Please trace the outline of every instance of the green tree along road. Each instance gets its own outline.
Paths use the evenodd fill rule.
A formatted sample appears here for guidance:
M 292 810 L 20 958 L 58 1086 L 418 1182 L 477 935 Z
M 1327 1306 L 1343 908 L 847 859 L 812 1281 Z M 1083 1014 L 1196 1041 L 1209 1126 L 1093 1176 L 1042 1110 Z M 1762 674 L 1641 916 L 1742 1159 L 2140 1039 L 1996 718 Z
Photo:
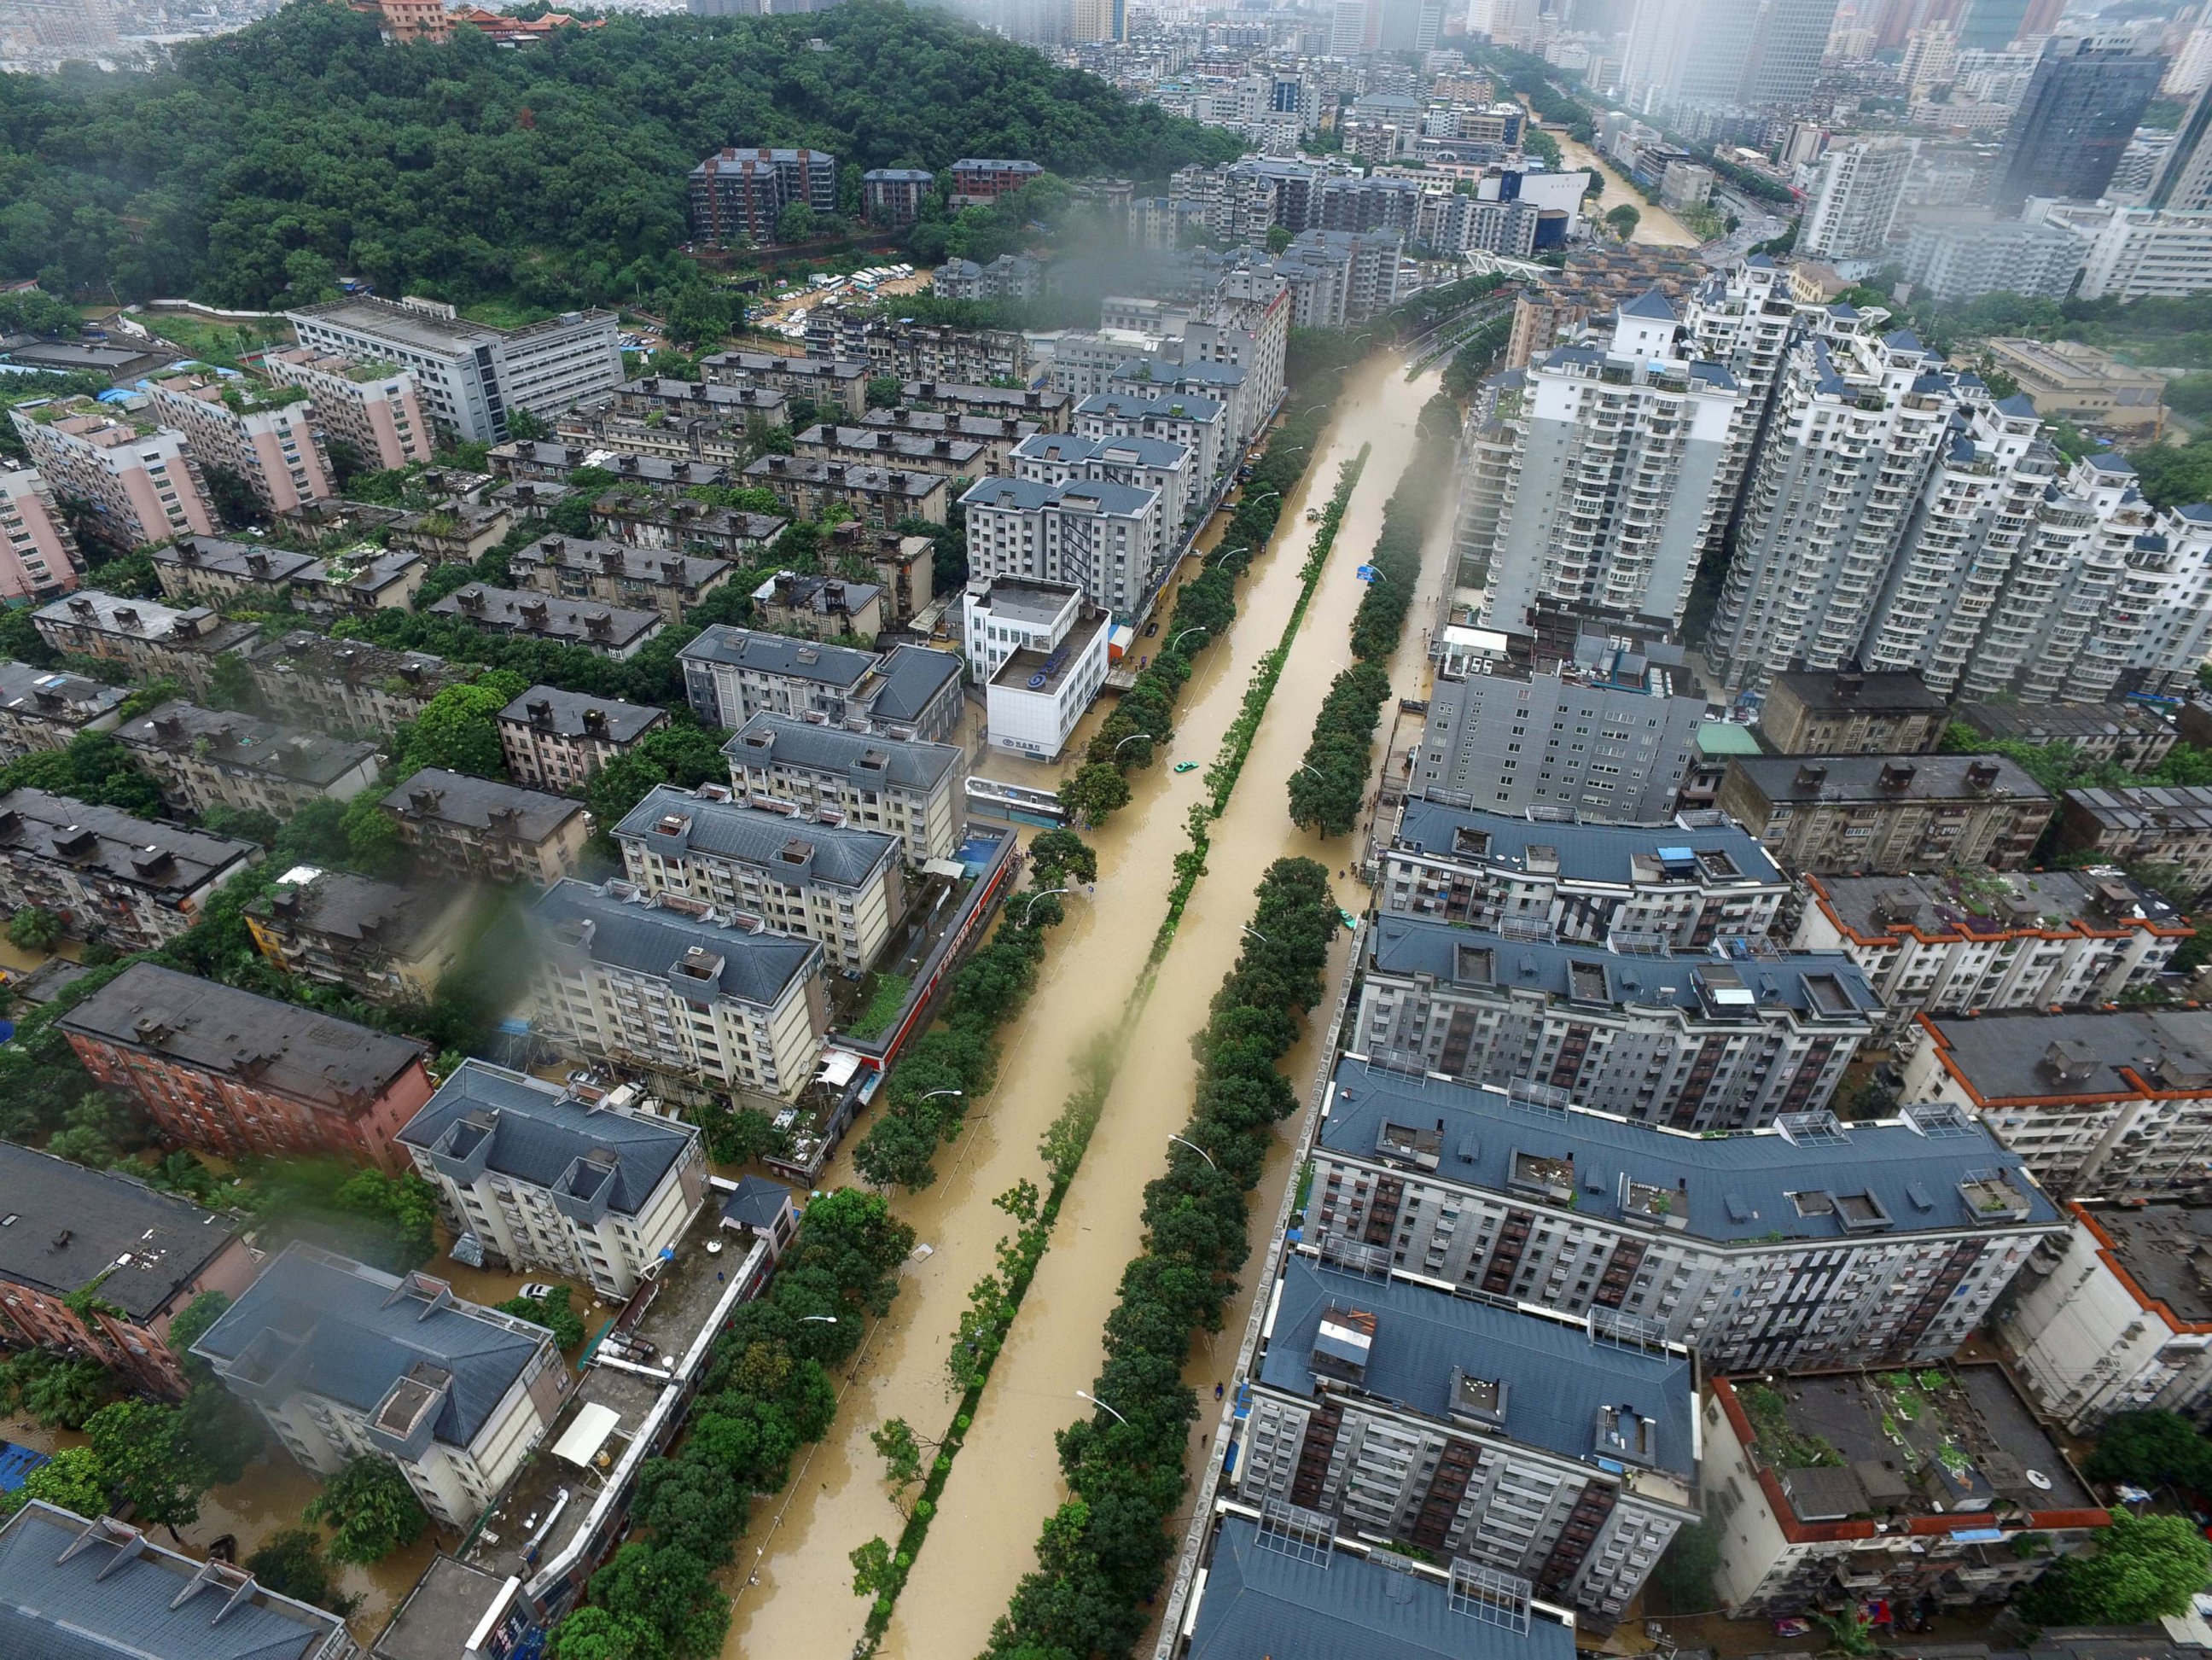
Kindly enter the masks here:
M 945 167 L 962 155 L 1027 156 L 1064 175 L 1100 172 L 1158 179 L 1185 161 L 1229 160 L 1243 141 L 1122 98 L 1111 86 L 933 11 L 859 0 L 835 10 L 787 18 L 610 17 L 603 29 L 564 32 L 530 52 L 503 52 L 466 27 L 448 46 L 386 46 L 376 20 L 336 6 L 293 4 L 240 33 L 179 47 L 172 65 L 147 74 L 0 78 L 0 277 L 39 277 L 53 293 L 111 284 L 124 301 L 185 293 L 222 306 L 260 307 L 322 295 L 337 271 L 368 277 L 383 294 L 416 293 L 465 302 L 495 295 L 550 310 L 655 292 L 671 304 L 699 279 L 672 250 L 687 238 L 686 173 L 708 152 L 735 143 L 817 145 L 850 165 Z

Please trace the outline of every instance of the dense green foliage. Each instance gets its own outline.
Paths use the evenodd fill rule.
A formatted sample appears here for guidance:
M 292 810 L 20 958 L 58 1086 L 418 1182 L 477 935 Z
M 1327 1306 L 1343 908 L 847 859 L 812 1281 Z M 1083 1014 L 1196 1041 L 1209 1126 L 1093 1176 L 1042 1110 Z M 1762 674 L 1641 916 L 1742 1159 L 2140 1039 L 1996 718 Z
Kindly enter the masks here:
M 1705 1612 L 1714 1607 L 1712 1577 L 1721 1563 L 1720 1535 L 1707 1523 L 1695 1522 L 1678 1530 L 1653 1570 L 1652 1583 L 1664 1594 L 1669 1613 L 1694 1614 Z
M 528 52 L 501 52 L 467 28 L 448 46 L 385 46 L 374 17 L 303 0 L 242 32 L 179 48 L 172 66 L 143 74 L 0 80 L 0 277 L 39 277 L 52 292 L 111 284 L 125 301 L 185 292 L 222 305 L 257 307 L 325 297 L 340 271 L 371 278 L 383 294 L 418 293 L 463 301 L 498 295 L 548 310 L 655 291 L 664 306 L 702 303 L 696 270 L 669 252 L 688 237 L 685 176 L 703 154 L 728 144 L 811 144 L 831 150 L 848 173 L 879 166 L 945 167 L 962 155 L 1027 156 L 1067 177 L 1095 172 L 1158 178 L 1188 161 L 1226 159 L 1240 141 L 1123 99 L 1111 87 L 935 12 L 868 0 L 803 17 L 610 17 L 604 29 L 564 32 Z
M 553 1334 L 556 1346 L 565 1352 L 574 1350 L 583 1342 L 586 1334 L 581 1319 L 572 1306 L 572 1292 L 567 1286 L 556 1286 L 550 1293 L 544 1297 L 516 1296 L 495 1305 L 496 1310 L 544 1327 Z
M 1064 907 L 1052 891 L 1097 878 L 1096 854 L 1073 832 L 1055 830 L 1035 838 L 1028 859 L 1030 885 L 1011 898 L 990 943 L 976 950 L 955 975 L 940 1025 L 914 1040 L 888 1073 L 880 1091 L 881 1109 L 854 1156 L 854 1168 L 872 1184 L 921 1188 L 936 1179 L 933 1161 L 940 1144 L 956 1138 L 973 1099 L 988 1091 L 996 1078 L 1000 1055 L 996 1031 L 1017 1013 L 1033 989 L 1045 952 L 1044 931 L 1065 919 Z
M 1440 395 L 1422 410 L 1415 452 L 1384 508 L 1382 525 L 1367 562 L 1377 574 L 1367 585 L 1351 627 L 1351 649 L 1356 665 L 1340 672 L 1316 720 L 1313 736 L 1300 765 L 1287 782 L 1293 822 L 1326 836 L 1348 833 L 1356 824 L 1370 775 L 1370 749 L 1390 690 L 1388 660 L 1398 647 L 1419 580 L 1422 544 L 1448 479 L 1456 434 L 1456 410 L 1449 398 Z
M 1182 583 L 1157 650 L 1091 740 L 1083 764 L 1059 788 L 1060 801 L 1073 816 L 1093 825 L 1102 822 L 1131 799 L 1126 773 L 1149 764 L 1173 739 L 1172 713 L 1199 652 L 1224 637 L 1236 613 L 1236 581 L 1274 533 L 1285 501 L 1307 471 L 1325 429 L 1342 376 L 1334 363 L 1309 370 L 1293 386 L 1288 402 L 1299 407 L 1274 429 L 1216 547 L 1204 555 L 1201 570 Z
M 1106 1327 L 1106 1362 L 1089 1393 L 1115 1406 L 1122 1418 L 1100 1414 L 1070 1426 L 1057 1438 L 1061 1467 L 1073 1494 L 1044 1524 L 1036 1570 L 1024 1577 L 988 1645 L 993 1660 L 1043 1656 L 1125 1655 L 1146 1629 L 1171 1542 L 1165 1526 L 1183 1500 L 1185 1444 L 1199 1405 L 1181 1376 L 1197 1332 L 1215 1330 L 1248 1252 L 1246 1195 L 1260 1177 L 1274 1124 L 1295 1109 L 1297 1094 L 1276 1066 L 1297 1041 L 1303 1012 L 1319 1000 L 1336 907 L 1326 870 L 1310 860 L 1281 860 L 1267 871 L 1239 959 L 1212 1000 L 1210 1021 L 1198 1044 L 1203 1067 L 1193 1115 L 1181 1134 L 1198 1148 L 1174 1143 L 1167 1172 L 1146 1189 L 1144 1250 L 1127 1266 Z
M 2139 1625 L 2188 1610 L 2192 1596 L 2212 1578 L 2212 1548 L 2187 1516 L 2116 1514 L 2111 1527 L 2100 1534 L 2093 1553 L 2063 1558 L 2019 1596 L 2017 1607 L 2024 1618 L 2042 1625 L 2077 1627 Z
M 2069 789 L 2153 785 L 2184 786 L 2212 785 L 2212 752 L 2178 743 L 2153 767 L 2140 772 L 2130 771 L 2116 762 L 2092 759 L 2069 743 L 2061 740 L 2039 745 L 2021 739 L 1988 738 L 1963 721 L 1952 721 L 1946 728 L 1941 748 L 1947 753 L 1997 755 L 2013 760 L 2055 796 Z
M 552 1660 L 705 1660 L 719 1652 L 728 1620 L 728 1599 L 708 1576 L 728 1563 L 756 1494 L 783 1487 L 791 1459 L 803 1444 L 821 1438 L 834 1419 L 837 1400 L 825 1368 L 849 1358 L 860 1345 L 866 1317 L 885 1314 L 896 1293 L 896 1269 L 914 1244 L 913 1230 L 892 1219 L 881 1197 L 847 1189 L 812 1200 L 765 1296 L 739 1307 L 713 1347 L 684 1439 L 672 1456 L 647 1460 L 639 1473 L 629 1538 L 590 1582 L 587 1600 L 557 1627 L 546 1651 Z
M 246 1559 L 246 1567 L 265 1590 L 319 1606 L 343 1615 L 351 1615 L 362 1599 L 342 1593 L 319 1534 L 307 1528 L 282 1529 Z
M 428 1525 L 428 1518 L 398 1465 L 386 1458 L 366 1455 L 354 1458 L 329 1480 L 303 1513 L 307 1522 L 328 1523 L 334 1530 L 328 1554 L 338 1562 L 372 1564 L 410 1542 Z
M 2117 1414 L 2105 1424 L 2094 1452 L 2083 1464 L 2083 1473 L 2097 1481 L 2132 1484 L 2151 1490 L 2170 1487 L 2212 1493 L 2212 1444 L 2189 1420 L 2169 1410 L 2152 1409 Z

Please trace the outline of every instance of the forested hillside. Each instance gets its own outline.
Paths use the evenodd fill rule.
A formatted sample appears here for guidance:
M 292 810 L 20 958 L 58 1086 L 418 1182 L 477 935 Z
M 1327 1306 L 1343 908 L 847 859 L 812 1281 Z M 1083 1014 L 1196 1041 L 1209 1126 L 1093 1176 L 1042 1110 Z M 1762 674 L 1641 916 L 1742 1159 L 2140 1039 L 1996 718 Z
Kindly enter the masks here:
M 386 46 L 374 21 L 321 0 L 298 0 L 240 33 L 183 49 L 173 68 L 152 75 L 0 77 L 0 277 L 36 276 L 54 290 L 112 286 L 122 301 L 178 294 L 249 307 L 325 286 L 333 271 L 369 277 L 381 290 L 562 307 L 676 285 L 669 251 L 686 236 L 684 173 L 708 151 L 728 143 L 807 144 L 834 151 L 842 165 L 945 167 L 964 154 L 1031 158 L 1066 176 L 1097 171 L 1155 178 L 1184 161 L 1235 155 L 1238 139 L 1122 100 L 1108 85 L 932 11 L 858 0 L 827 13 L 762 18 L 614 17 L 599 31 L 568 30 L 524 52 L 499 52 L 471 30 L 447 46 Z

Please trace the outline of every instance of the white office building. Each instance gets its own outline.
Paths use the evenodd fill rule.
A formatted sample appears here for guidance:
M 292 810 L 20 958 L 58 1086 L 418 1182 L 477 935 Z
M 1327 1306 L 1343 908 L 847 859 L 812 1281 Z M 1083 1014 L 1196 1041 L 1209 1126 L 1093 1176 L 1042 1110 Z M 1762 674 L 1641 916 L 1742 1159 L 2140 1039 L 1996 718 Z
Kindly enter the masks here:
M 587 399 L 612 392 L 625 380 L 614 313 L 600 310 L 573 312 L 517 329 L 503 329 L 463 320 L 451 304 L 410 298 L 398 302 L 356 295 L 287 313 L 302 345 L 329 354 L 397 364 L 412 371 L 423 404 L 434 420 L 469 441 L 500 442 L 509 437 L 506 419 L 511 408 L 551 418 Z
M 986 689 L 988 739 L 994 747 L 1043 760 L 1055 759 L 1105 681 L 1111 619 L 1073 586 L 1005 577 L 971 580 L 964 601 L 963 638 L 972 673 Z

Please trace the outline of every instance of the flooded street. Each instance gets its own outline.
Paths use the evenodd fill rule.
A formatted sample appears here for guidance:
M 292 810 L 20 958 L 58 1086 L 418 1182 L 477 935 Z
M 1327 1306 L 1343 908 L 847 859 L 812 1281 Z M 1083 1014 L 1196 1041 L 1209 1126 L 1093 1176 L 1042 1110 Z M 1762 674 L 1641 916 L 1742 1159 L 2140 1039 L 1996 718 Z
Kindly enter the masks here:
M 994 1267 L 994 1246 L 1011 1225 L 989 1201 L 1020 1179 L 1042 1180 L 1036 1142 L 1075 1083 L 1074 1057 L 1116 1022 L 1150 949 L 1204 774 L 1172 775 L 1170 760 L 1213 758 L 1260 658 L 1281 638 L 1313 533 L 1304 509 L 1327 502 L 1342 461 L 1366 441 L 1376 446 L 1316 603 L 1333 653 L 1301 653 L 1283 681 L 1250 763 L 1227 819 L 1217 830 L 1213 861 L 1164 971 L 1176 982 L 1152 1007 L 1181 1006 L 1165 1037 L 1149 1021 L 1138 1044 L 1174 1050 L 1148 1058 L 1182 1068 L 1180 1094 L 1149 1103 L 1131 1141 L 1119 1125 L 1141 1064 L 1132 1061 L 1111 1103 L 985 1401 L 990 1438 L 972 1437 L 945 1498 L 962 1513 L 939 1520 L 904 1604 L 930 1615 L 894 1624 L 886 1651 L 901 1652 L 909 1628 L 928 1633 L 926 1652 L 971 1657 L 1030 1555 L 1038 1522 L 1058 1498 L 1050 1437 L 1095 1371 L 1099 1329 L 1123 1262 L 1133 1251 L 1139 1192 L 1189 1105 L 1188 1039 L 1228 958 L 1186 980 L 1176 964 L 1224 927 L 1232 947 L 1261 866 L 1295 836 L 1284 808 L 1284 781 L 1304 742 L 1358 587 L 1351 574 L 1359 541 L 1371 538 L 1428 386 L 1379 362 L 1355 374 L 1325 450 L 1285 508 L 1281 536 L 1244 581 L 1227 648 L 1202 656 L 1178 708 L 1176 740 L 1161 763 L 1132 775 L 1133 800 L 1091 838 L 1101 861 L 1096 895 L 1071 906 L 1023 1015 L 1006 1031 L 1000 1079 L 938 1161 L 938 1183 L 894 1204 L 933 1254 L 908 1266 L 898 1300 L 856 1358 L 831 1437 L 808 1451 L 785 1493 L 762 1502 L 726 1582 L 736 1604 L 725 1654 L 842 1654 L 861 1633 L 867 1605 L 852 1594 L 848 1553 L 872 1536 L 895 1537 L 903 1520 L 885 1495 L 868 1433 L 887 1417 L 905 1417 L 920 1434 L 941 1434 L 953 1409 L 943 1363 L 970 1286 Z M 1031 1399 L 1029 1330 L 1048 1320 L 1066 1358 L 1051 1371 L 1052 1396 Z M 1049 782 L 1047 770 L 990 756 L 979 769 L 1012 782 Z M 1091 1274 L 1069 1306 L 1054 1266 L 1081 1259 Z M 853 1136 L 823 1185 L 857 1182 L 849 1163 Z M 1025 1410 L 1018 1425 L 995 1418 L 1011 1399 Z M 960 1613 L 953 1627 L 935 1614 L 940 1595 Z
M 1041 1523 L 1064 1497 L 1053 1433 L 1083 1409 L 1074 1393 L 1091 1383 L 1102 1359 L 1102 1329 L 1125 1264 L 1139 1248 L 1143 1187 L 1164 1167 L 1169 1137 L 1189 1114 L 1198 1068 L 1189 1043 L 1238 950 L 1261 873 L 1279 856 L 1308 854 L 1337 873 L 1350 865 L 1350 837 L 1327 842 L 1297 830 L 1287 818 L 1286 791 L 1333 676 L 1348 660 L 1346 629 L 1363 590 L 1355 569 L 1379 532 L 1382 505 L 1413 452 L 1415 417 L 1437 386 L 1434 375 L 1409 383 L 1398 368 L 1370 363 L 1343 396 L 1327 451 L 1308 481 L 1312 501 L 1324 501 L 1341 459 L 1373 445 L 1333 554 L 1228 809 L 1213 827 L 1208 873 L 1193 895 L 1039 1271 L 989 1381 L 969 1444 L 944 1493 L 930 1545 L 920 1556 L 882 1648 L 897 1660 L 972 1660 L 1032 1556 Z M 1107 988 L 1127 984 L 1163 909 L 1168 860 L 1180 836 L 1140 864 L 1119 861 L 1113 881 L 1101 880 L 1101 909 L 1110 891 L 1128 910 L 1127 941 L 1104 951 L 1097 939 L 1057 959 L 1077 1005 L 1097 1012 L 1075 1031 L 1059 1030 L 1042 996 L 1024 1025 L 1024 1040 L 1067 1046 L 1101 1020 Z M 1290 505 L 1296 532 L 1252 587 L 1235 632 L 1240 661 L 1278 641 L 1308 541 L 1301 501 Z M 1244 683 L 1242 671 L 1224 696 L 1217 686 L 1192 711 L 1182 753 L 1208 756 Z M 1232 1325 L 1198 1353 L 1192 1382 L 1224 1380 L 1237 1341 Z M 1255 1206 L 1270 1215 L 1287 1160 L 1287 1128 Z M 1066 1087 L 1063 1064 L 1043 1099 L 1019 1105 L 1024 1118 L 1042 1125 Z M 1287 1063 L 1302 1094 L 1318 1057 L 1310 1040 Z M 1340 903 L 1364 909 L 1364 890 L 1348 876 L 1336 883 Z M 928 1334 L 939 1352 L 958 1307 L 952 1304 Z M 1416 653 L 1426 616 L 1418 605 L 1407 626 Z
M 1612 164 L 1601 159 L 1594 151 L 1562 131 L 1550 132 L 1561 149 L 1564 166 L 1569 168 L 1585 167 L 1596 171 L 1604 185 L 1597 211 L 1600 215 L 1622 204 L 1633 207 L 1641 217 L 1631 238 L 1632 243 L 1667 246 L 1697 247 L 1702 240 L 1665 208 L 1647 200 L 1631 186 Z

